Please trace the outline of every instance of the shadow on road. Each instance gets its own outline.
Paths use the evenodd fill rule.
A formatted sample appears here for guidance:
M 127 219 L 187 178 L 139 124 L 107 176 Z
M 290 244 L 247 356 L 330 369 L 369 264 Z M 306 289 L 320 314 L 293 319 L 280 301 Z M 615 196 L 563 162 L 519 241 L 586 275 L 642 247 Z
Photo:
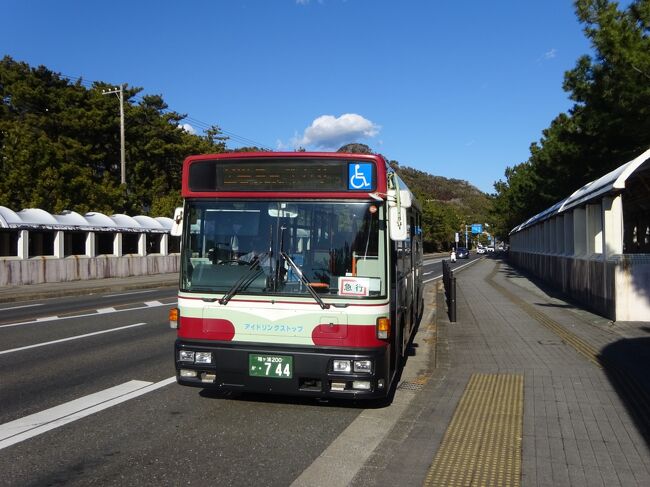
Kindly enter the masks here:
M 365 409 L 379 409 L 387 407 L 392 403 L 398 386 L 400 383 L 403 370 L 409 358 L 416 356 L 419 345 L 417 342 L 412 340 L 407 347 L 407 351 L 387 397 L 379 399 L 354 399 L 324 398 L 257 393 L 242 393 L 227 391 L 220 391 L 216 389 L 208 388 L 200 390 L 199 394 L 202 398 L 217 400 L 229 400 L 266 403 L 286 404 L 325 407 L 331 407 Z

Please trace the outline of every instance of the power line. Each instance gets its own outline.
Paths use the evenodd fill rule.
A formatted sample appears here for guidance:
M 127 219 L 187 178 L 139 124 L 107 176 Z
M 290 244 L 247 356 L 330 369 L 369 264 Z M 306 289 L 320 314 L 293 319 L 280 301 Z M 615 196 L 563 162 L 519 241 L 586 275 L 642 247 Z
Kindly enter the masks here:
M 271 151 L 272 149 L 264 144 L 249 138 L 224 129 L 218 125 L 217 126 L 222 134 L 228 137 L 228 139 L 245 146 L 255 146 L 265 150 Z M 183 120 L 187 121 L 194 127 L 196 127 L 203 131 L 207 130 L 215 125 L 188 116 L 184 116 Z M 85 80 L 80 77 L 71 76 L 59 73 L 60 76 L 69 80 L 73 81 L 89 88 L 93 88 L 98 82 Z M 165 113 L 180 113 L 176 111 L 168 108 L 161 110 Z M 139 102 L 143 101 L 143 98 L 139 95 L 135 95 L 133 99 Z M 104 84 L 110 85 L 110 83 L 101 82 Z

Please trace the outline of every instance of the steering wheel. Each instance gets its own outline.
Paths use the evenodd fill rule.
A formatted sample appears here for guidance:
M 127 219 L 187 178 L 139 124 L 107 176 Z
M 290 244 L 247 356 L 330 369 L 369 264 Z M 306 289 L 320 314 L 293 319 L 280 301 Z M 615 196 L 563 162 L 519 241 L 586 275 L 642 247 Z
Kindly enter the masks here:
M 244 261 L 245 260 L 233 259 L 227 259 L 229 260 L 224 260 L 219 262 L 218 265 L 250 265 L 250 262 Z

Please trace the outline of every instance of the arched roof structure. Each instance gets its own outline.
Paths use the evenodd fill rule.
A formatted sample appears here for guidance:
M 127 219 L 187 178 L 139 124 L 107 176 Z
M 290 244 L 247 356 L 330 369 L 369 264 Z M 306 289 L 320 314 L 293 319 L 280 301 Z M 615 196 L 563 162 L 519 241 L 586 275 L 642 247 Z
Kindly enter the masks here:
M 582 205 L 607 194 L 619 193 L 625 189 L 627 180 L 647 165 L 650 165 L 650 148 L 638 157 L 620 166 L 614 170 L 598 179 L 588 183 L 563 200 L 532 217 L 530 219 L 511 230 L 511 235 L 530 226 L 545 220 L 570 209 Z
M 36 230 L 38 229 L 53 230 L 107 231 L 118 232 L 161 233 L 169 233 L 173 223 L 171 218 L 159 217 L 155 219 L 144 215 L 133 217 L 122 214 L 117 214 L 109 216 L 98 212 L 89 212 L 83 215 L 67 210 L 57 214 L 51 214 L 41 209 L 30 208 L 16 212 L 4 206 L 0 206 L 0 228 Z

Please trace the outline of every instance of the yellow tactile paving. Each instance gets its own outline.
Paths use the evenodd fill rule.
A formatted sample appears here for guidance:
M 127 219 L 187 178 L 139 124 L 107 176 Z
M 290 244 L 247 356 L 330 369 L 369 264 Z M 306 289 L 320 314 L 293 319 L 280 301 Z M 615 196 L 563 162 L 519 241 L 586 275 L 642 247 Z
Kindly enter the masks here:
M 474 374 L 470 379 L 427 475 L 423 486 L 442 486 L 447 487 L 464 486 L 519 486 L 521 478 L 521 454 L 523 411 L 523 376 L 503 374 Z

